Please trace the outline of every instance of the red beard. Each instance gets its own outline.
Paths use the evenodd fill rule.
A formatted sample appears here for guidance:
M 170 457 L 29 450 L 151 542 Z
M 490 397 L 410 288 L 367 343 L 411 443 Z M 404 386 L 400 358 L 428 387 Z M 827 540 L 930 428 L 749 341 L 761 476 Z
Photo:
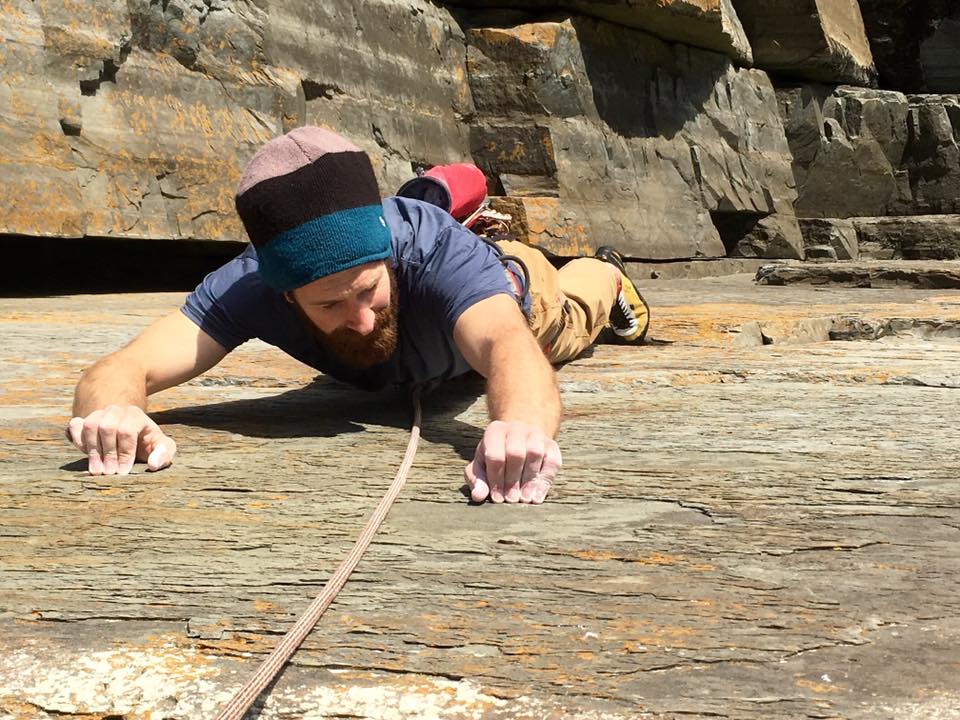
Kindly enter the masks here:
M 298 303 L 294 300 L 294 307 L 308 329 L 320 345 L 324 348 L 342 365 L 352 369 L 363 370 L 382 363 L 389 359 L 396 347 L 398 335 L 398 303 L 395 274 L 389 266 L 387 270 L 390 281 L 390 305 L 375 312 L 374 329 L 365 336 L 348 328 L 341 328 L 327 334 L 317 328 L 304 312 Z

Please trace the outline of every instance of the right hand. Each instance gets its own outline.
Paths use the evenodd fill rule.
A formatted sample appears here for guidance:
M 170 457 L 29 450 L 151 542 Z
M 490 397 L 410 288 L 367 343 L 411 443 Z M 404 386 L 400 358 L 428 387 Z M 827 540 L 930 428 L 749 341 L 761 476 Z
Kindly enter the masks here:
M 176 445 L 142 409 L 134 405 L 122 406 L 113 405 L 93 412 L 85 417 L 73 417 L 68 424 L 68 436 L 75 446 L 88 457 L 88 470 L 91 475 L 128 475 L 136 461 L 146 462 L 148 471 L 159 470 L 170 465 L 176 452 Z

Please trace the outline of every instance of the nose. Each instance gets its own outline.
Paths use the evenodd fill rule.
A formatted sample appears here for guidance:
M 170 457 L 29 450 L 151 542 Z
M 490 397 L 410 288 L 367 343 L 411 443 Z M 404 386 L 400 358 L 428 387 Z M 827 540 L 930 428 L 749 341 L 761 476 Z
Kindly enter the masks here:
M 348 311 L 348 315 L 345 322 L 345 326 L 361 335 L 367 335 L 373 331 L 375 326 L 376 313 L 371 306 L 361 303 L 352 303 Z

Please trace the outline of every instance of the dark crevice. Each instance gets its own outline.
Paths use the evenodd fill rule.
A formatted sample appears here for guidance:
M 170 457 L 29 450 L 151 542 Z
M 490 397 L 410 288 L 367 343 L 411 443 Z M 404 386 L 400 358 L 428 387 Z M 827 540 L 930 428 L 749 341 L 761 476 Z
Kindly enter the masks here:
M 0 296 L 40 296 L 94 293 L 190 291 L 210 272 L 239 254 L 245 247 L 245 243 L 202 240 L 186 240 L 85 237 L 76 239 L 17 235 L 0 235 L 0 249 L 6 260 L 0 273 Z M 33 272 L 23 272 L 23 268 L 33 268 Z
M 125 39 L 119 50 L 119 60 L 115 61 L 111 58 L 104 59 L 100 70 L 96 79 L 80 80 L 79 82 L 81 94 L 85 96 L 94 96 L 104 82 L 116 84 L 116 80 L 117 74 L 120 68 L 125 62 L 131 51 L 131 39 Z
M 332 83 L 323 83 L 307 79 L 303 79 L 301 83 L 304 93 L 305 99 L 307 102 L 318 99 L 324 99 L 329 100 L 338 95 L 344 95 L 345 91 L 337 85 Z
M 727 256 L 733 255 L 739 244 L 753 232 L 758 222 L 767 215 L 760 213 L 716 210 L 710 212 L 711 219 L 719 234 Z
M 82 127 L 80 124 L 63 119 L 60 119 L 59 123 L 62 131 L 66 136 L 80 136 L 82 131 Z

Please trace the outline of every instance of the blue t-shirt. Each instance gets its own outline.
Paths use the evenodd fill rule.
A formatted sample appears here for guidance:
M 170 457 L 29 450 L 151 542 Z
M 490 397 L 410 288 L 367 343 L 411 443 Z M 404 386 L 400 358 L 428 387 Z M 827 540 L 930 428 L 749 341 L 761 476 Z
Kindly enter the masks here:
M 259 338 L 325 374 L 366 389 L 416 384 L 453 377 L 471 370 L 453 341 L 453 329 L 462 312 L 477 302 L 500 293 L 514 294 L 496 251 L 439 208 L 419 201 L 394 197 L 383 199 L 383 214 L 392 235 L 392 265 L 396 275 L 398 294 L 398 338 L 396 350 L 386 362 L 362 371 L 343 366 L 319 345 L 285 297 L 265 284 L 259 272 L 256 251 L 249 245 L 242 254 L 207 276 L 187 298 L 181 311 L 228 352 L 251 338 Z

